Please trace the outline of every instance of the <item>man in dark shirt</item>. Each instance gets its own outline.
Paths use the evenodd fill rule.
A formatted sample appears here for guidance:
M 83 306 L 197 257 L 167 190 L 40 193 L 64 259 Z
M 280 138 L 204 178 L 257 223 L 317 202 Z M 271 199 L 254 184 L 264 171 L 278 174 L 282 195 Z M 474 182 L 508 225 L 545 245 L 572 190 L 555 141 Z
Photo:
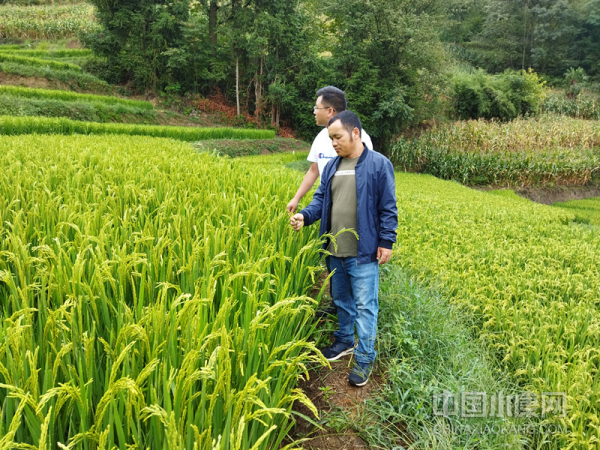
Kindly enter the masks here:
M 337 156 L 325 166 L 321 183 L 309 205 L 291 218 L 291 225 L 297 232 L 304 225 L 309 225 L 320 219 L 320 235 L 327 233 L 335 234 L 344 229 L 350 229 L 357 233 L 358 239 L 352 232 L 346 231 L 339 235 L 335 246 L 332 241 L 324 244 L 329 253 L 327 266 L 334 272 L 331 281 L 333 288 L 333 300 L 337 308 L 339 329 L 334 333 L 335 341 L 330 347 L 321 350 L 326 359 L 333 361 L 351 353 L 355 353 L 356 363 L 348 378 L 350 384 L 361 387 L 367 384 L 376 354 L 374 347 L 377 331 L 379 265 L 389 261 L 396 238 L 396 231 L 398 223 L 393 166 L 387 158 L 364 145 L 361 139 L 362 126 L 358 117 L 352 111 L 345 111 L 330 119 L 328 131 Z M 354 339 L 355 326 L 359 340 L 356 346 Z

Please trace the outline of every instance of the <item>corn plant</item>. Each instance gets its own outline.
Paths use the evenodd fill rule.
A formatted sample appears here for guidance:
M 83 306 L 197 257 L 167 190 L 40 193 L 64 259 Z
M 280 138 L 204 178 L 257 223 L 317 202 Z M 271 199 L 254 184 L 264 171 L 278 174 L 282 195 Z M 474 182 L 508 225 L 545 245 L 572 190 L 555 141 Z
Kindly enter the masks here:
M 407 171 L 424 172 L 446 179 L 452 179 L 467 184 L 477 185 L 516 186 L 556 184 L 584 184 L 594 178 L 600 169 L 600 124 L 596 121 L 588 121 L 557 117 L 542 117 L 541 119 L 517 120 L 507 123 L 476 121 L 458 122 L 448 126 L 437 127 L 425 133 L 416 139 L 400 139 L 393 147 L 390 156 L 395 165 Z
M 210 128 L 192 127 L 180 127 L 108 123 L 100 123 L 76 121 L 63 118 L 26 117 L 0 116 L 0 135 L 16 135 L 36 133 L 41 134 L 93 134 L 97 135 L 110 134 L 162 137 L 185 141 L 195 141 L 209 139 L 274 139 L 275 132 L 270 130 L 240 129 L 221 127 Z
M 83 101 L 97 103 L 103 103 L 113 105 L 119 104 L 132 107 L 151 110 L 153 106 L 151 102 L 124 99 L 112 96 L 107 96 L 88 94 L 81 94 L 68 91 L 30 88 L 13 86 L 0 86 L 0 95 L 4 94 L 12 96 L 29 98 L 58 100 L 63 101 Z
M 93 6 L 84 3 L 73 5 L 13 6 L 3 6 L 0 10 L 0 38 L 39 39 L 59 39 L 77 36 L 78 32 L 89 32 L 98 30 L 99 26 L 95 20 Z
M 196 153 L 189 145 L 165 139 L 98 136 L 21 136 L 0 138 L 0 221 L 0 304 L 3 316 L 0 328 L 0 441 L 2 447 L 108 449 L 116 448 L 189 449 L 277 449 L 289 429 L 292 404 L 297 401 L 315 409 L 295 384 L 308 362 L 322 361 L 309 338 L 315 301 L 305 296 L 319 271 L 316 265 L 320 254 L 315 230 L 293 233 L 284 206 L 301 178 L 293 172 Z

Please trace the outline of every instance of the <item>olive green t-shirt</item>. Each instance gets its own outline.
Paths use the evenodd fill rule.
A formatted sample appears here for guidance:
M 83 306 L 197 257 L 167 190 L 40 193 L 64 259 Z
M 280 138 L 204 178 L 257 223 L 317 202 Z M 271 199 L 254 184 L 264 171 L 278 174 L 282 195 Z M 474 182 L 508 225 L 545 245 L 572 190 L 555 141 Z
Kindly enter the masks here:
M 332 205 L 331 210 L 331 233 L 334 235 L 344 228 L 351 229 L 357 231 L 357 199 L 355 173 L 355 167 L 358 161 L 359 157 L 351 159 L 342 158 L 332 179 L 331 186 Z M 350 232 L 344 232 L 337 237 L 337 251 L 334 251 L 333 243 L 330 243 L 328 249 L 334 256 L 341 257 L 357 257 L 357 246 L 358 242 L 354 234 Z

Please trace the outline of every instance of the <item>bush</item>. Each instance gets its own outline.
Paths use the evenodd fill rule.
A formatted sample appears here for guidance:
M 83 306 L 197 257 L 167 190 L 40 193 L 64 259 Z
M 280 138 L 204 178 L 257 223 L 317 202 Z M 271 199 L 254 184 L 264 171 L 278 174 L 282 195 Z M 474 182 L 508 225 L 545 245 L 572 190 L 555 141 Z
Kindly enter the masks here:
M 472 74 L 461 73 L 454 76 L 453 101 L 454 109 L 457 117 L 462 120 L 483 118 L 490 119 L 511 120 L 521 115 L 530 115 L 539 113 L 540 107 L 545 95 L 544 83 L 534 71 L 514 71 L 508 70 L 498 75 L 488 75 L 482 69 Z

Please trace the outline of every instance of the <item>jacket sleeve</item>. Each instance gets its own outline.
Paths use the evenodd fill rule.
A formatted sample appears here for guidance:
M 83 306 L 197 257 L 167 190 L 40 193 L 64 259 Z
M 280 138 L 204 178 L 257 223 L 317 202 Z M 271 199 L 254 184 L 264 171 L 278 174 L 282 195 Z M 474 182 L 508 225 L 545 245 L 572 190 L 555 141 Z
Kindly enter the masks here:
M 398 215 L 394 172 L 392 163 L 386 159 L 378 180 L 379 200 L 378 204 L 379 228 L 379 242 L 378 246 L 383 248 L 392 249 L 393 245 L 396 241 L 396 232 L 398 225 Z
M 304 216 L 304 225 L 308 226 L 321 219 L 323 207 L 325 188 L 324 183 L 320 183 L 318 187 L 313 196 L 311 203 L 299 212 Z M 326 175 L 325 174 L 326 170 L 324 170 L 322 176 Z

